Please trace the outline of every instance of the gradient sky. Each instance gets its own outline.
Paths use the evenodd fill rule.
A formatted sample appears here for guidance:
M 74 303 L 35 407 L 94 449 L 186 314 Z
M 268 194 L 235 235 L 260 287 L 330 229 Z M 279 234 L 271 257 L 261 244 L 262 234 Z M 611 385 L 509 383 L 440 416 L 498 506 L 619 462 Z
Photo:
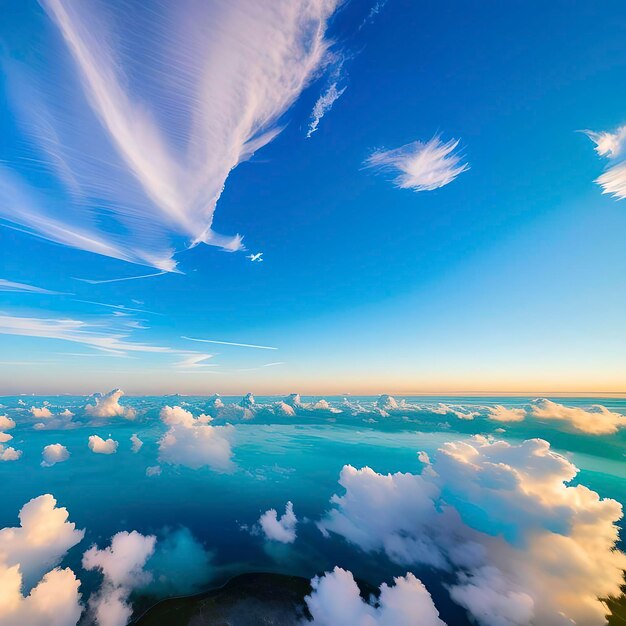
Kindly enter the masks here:
M 594 182 L 610 166 L 619 167 L 626 113 L 626 6 L 620 2 L 410 2 L 348 2 L 332 11 L 332 2 L 286 3 L 271 17 L 248 1 L 203 3 L 192 0 L 147 12 L 136 2 L 68 2 L 27 0 L 2 7 L 0 98 L 0 393 L 85 393 L 122 386 L 129 393 L 254 393 L 626 392 L 626 203 L 611 186 Z M 394 171 L 365 167 L 371 155 L 434 138 L 459 141 L 454 152 L 469 168 L 433 191 L 397 188 Z M 591 140 L 581 130 L 606 131 L 615 144 L 606 160 Z M 314 133 L 309 133 L 316 112 L 325 111 Z M 199 342 L 191 339 L 247 344 L 259 347 Z M 262 251 L 263 263 L 247 258 Z

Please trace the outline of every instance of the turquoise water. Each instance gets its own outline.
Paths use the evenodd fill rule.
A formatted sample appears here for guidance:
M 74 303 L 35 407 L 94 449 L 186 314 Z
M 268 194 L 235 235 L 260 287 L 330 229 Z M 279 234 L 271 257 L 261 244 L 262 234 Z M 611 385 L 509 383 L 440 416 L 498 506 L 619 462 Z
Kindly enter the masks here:
M 121 404 L 134 407 L 139 414 L 132 422 L 121 417 L 95 420 L 84 414 L 85 397 L 1 397 L 2 412 L 17 422 L 10 445 L 24 452 L 18 461 L 0 463 L 1 484 L 0 527 L 17 525 L 17 513 L 25 501 L 48 492 L 70 511 L 70 519 L 87 531 L 83 542 L 71 550 L 66 562 L 79 572 L 86 593 L 93 583 L 90 575 L 80 573 L 80 555 L 93 541 L 103 546 L 116 531 L 134 529 L 145 534 L 185 526 L 213 552 L 214 584 L 242 571 L 263 570 L 310 576 L 339 564 L 376 585 L 391 574 L 404 574 L 403 568 L 361 553 L 337 538 L 325 539 L 314 524 L 328 507 L 329 498 L 338 491 L 337 479 L 342 465 L 369 466 L 379 472 L 420 472 L 423 467 L 416 454 L 422 450 L 432 455 L 443 442 L 466 439 L 475 434 L 493 435 L 513 442 L 537 436 L 548 440 L 554 449 L 568 456 L 581 470 L 576 480 L 605 496 L 626 503 L 626 433 L 594 436 L 571 432 L 561 422 L 543 422 L 530 417 L 519 423 L 500 424 L 487 419 L 481 407 L 497 403 L 510 407 L 528 406 L 530 398 L 406 398 L 407 403 L 425 405 L 423 412 L 396 412 L 385 418 L 368 412 L 348 413 L 340 398 L 327 398 L 331 406 L 342 410 L 341 414 L 325 410 L 297 410 L 295 417 L 278 416 L 260 407 L 249 420 L 232 420 L 235 430 L 232 443 L 236 468 L 232 473 L 219 473 L 208 468 L 195 469 L 161 464 L 161 475 L 146 477 L 146 467 L 157 465 L 158 441 L 166 429 L 158 416 L 161 406 L 181 404 L 193 413 L 212 412 L 208 397 L 122 398 Z M 272 507 L 282 511 L 287 501 L 292 500 L 298 518 L 308 520 L 298 527 L 298 540 L 292 545 L 272 545 L 241 527 L 254 525 L 262 512 Z M 72 429 L 35 430 L 32 425 L 46 420 L 33 418 L 28 409 L 46 402 L 53 415 L 67 408 L 75 413 Z M 571 406 L 603 405 L 613 411 L 626 414 L 626 400 L 603 398 L 565 398 L 553 400 Z M 71 453 L 69 461 L 41 468 L 41 449 L 50 443 L 62 443 Z M 86 444 L 89 436 L 94 434 L 119 440 L 118 453 L 110 455 L 93 454 Z M 439 403 L 451 404 L 481 413 L 470 421 L 428 411 Z M 131 451 L 130 437 L 135 432 L 145 444 L 137 454 Z M 376 398 L 349 398 L 367 409 Z M 277 402 L 277 398 L 257 398 L 257 406 Z M 227 404 L 240 402 L 241 398 L 221 398 Z M 317 400 L 303 397 L 303 403 Z M 420 574 L 427 581 L 429 573 Z

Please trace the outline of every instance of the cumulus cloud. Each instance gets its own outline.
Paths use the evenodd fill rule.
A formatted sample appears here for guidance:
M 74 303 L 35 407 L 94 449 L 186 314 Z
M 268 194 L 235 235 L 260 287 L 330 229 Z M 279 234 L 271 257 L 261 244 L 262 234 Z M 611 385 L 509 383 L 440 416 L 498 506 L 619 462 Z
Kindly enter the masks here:
M 596 145 L 595 149 L 598 155 L 609 159 L 610 164 L 604 173 L 597 178 L 595 182 L 602 187 L 604 194 L 610 194 L 619 200 L 626 198 L 626 162 L 624 158 L 626 149 L 626 126 L 620 126 L 614 132 L 605 131 L 601 132 L 585 131 L 587 135 Z
M 376 407 L 382 411 L 386 411 L 398 409 L 399 405 L 395 398 L 387 394 L 383 394 L 377 399 L 376 403 Z
M 16 461 L 20 459 L 22 455 L 22 451 L 16 449 L 12 447 L 8 447 L 0 444 L 0 461 L 5 462 Z
M 93 417 L 99 417 L 104 418 L 108 417 L 121 416 L 127 419 L 134 419 L 136 416 L 136 411 L 130 407 L 123 406 L 118 402 L 125 393 L 120 389 L 115 389 L 105 394 L 97 394 L 93 396 L 95 403 L 85 405 L 85 413 Z
M 282 415 L 284 416 L 291 417 L 295 416 L 295 411 L 294 407 L 284 401 L 278 401 L 274 406 L 275 413 L 278 415 Z
M 480 412 L 468 410 L 466 408 L 457 406 L 447 405 L 443 403 L 439 403 L 436 407 L 432 407 L 428 409 L 430 412 L 441 415 L 452 415 L 457 418 L 463 420 L 473 420 Z
M 47 418 L 42 422 L 38 422 L 33 425 L 33 429 L 42 431 L 55 430 L 67 430 L 77 428 L 81 425 L 73 420 L 74 414 L 67 409 L 57 415 Z
M 222 236 L 212 229 L 215 208 L 230 172 L 280 133 L 277 122 L 299 96 L 327 54 L 326 25 L 337 4 L 335 0 L 278 0 L 269 7 L 254 0 L 240 0 L 219 4 L 185 0 L 176 3 L 158 2 L 129 14 L 102 1 L 79 5 L 65 0 L 44 0 L 47 17 L 34 20 L 45 54 L 35 54 L 26 68 L 17 63 L 7 63 L 8 88 L 16 117 L 25 133 L 13 146 L 19 158 L 0 169 L 0 216 L 25 231 L 62 244 L 167 271 L 175 271 L 174 251 L 202 242 L 229 250 L 242 249 L 241 236 Z M 25 182 L 34 180 L 29 162 L 34 158 L 62 192 L 55 203 L 45 196 L 45 191 Z M 84 136 L 91 137 L 86 151 Z
M 161 475 L 162 471 L 161 467 L 158 465 L 154 466 L 150 466 L 146 468 L 146 476 L 149 477 Z
M 0 431 L 4 431 L 13 429 L 16 425 L 15 421 L 7 416 L 8 415 L 0 415 Z
M 508 408 L 502 405 L 496 405 L 487 408 L 488 418 L 494 421 L 501 422 L 516 422 L 523 421 L 526 415 L 526 410 L 523 408 Z
M 5 415 L 0 415 L 0 461 L 14 461 L 19 459 L 22 453 L 14 448 L 4 446 L 3 444 L 13 439 L 12 435 L 2 431 L 9 430 L 15 428 L 15 421 Z
M 368 552 L 384 552 L 391 560 L 402 565 L 429 566 L 449 573 L 449 594 L 483 626 L 561 626 L 572 623 L 599 626 L 605 624 L 605 606 L 598 598 L 619 594 L 626 556 L 615 549 L 618 538 L 617 522 L 623 514 L 619 502 L 602 498 L 582 485 L 570 485 L 579 470 L 564 457 L 550 450 L 549 443 L 535 438 L 517 445 L 476 437 L 468 442 L 444 443 L 433 460 L 421 474 L 400 473 L 381 475 L 368 468 L 343 467 L 339 481 L 346 493 L 332 497 L 333 506 L 318 525 L 325 534 L 335 533 Z
M 589 408 L 573 407 L 568 407 L 547 399 L 538 399 L 533 402 L 531 409 L 533 415 L 538 418 L 565 422 L 574 429 L 587 434 L 601 435 L 606 434 L 613 434 L 626 425 L 626 417 L 618 413 L 613 412 L 601 405 L 593 405 Z
M 410 572 L 404 577 L 395 577 L 393 586 L 381 585 L 378 601 L 374 604 L 366 602 L 361 598 L 359 589 L 350 572 L 336 566 L 332 572 L 327 572 L 321 577 L 316 577 L 311 581 L 313 592 L 304 599 L 313 619 L 309 623 L 319 626 L 336 626 L 340 625 L 367 626 L 446 626 L 441 619 L 429 593 L 421 582 Z
M 462 163 L 462 158 L 455 153 L 460 140 L 451 140 L 445 143 L 441 141 L 439 137 L 434 137 L 426 143 L 416 141 L 405 145 L 399 148 L 390 150 L 381 150 L 373 153 L 365 162 L 365 166 L 384 172 L 388 172 L 396 175 L 391 181 L 398 187 L 404 189 L 410 189 L 417 192 L 434 190 L 444 186 L 455 180 L 458 175 L 468 170 L 470 165 Z
M 68 568 L 62 569 L 57 568 L 45 574 L 43 578 L 30 592 L 27 596 L 22 596 L 22 577 L 18 566 L 7 568 L 0 563 L 0 611 L 3 626 L 75 626 L 80 618 L 82 611 L 79 589 L 80 583 L 72 570 Z
M 283 400 L 276 403 L 272 407 L 275 414 L 287 416 L 293 416 L 297 413 L 311 414 L 312 413 L 341 413 L 341 409 L 333 406 L 325 399 L 321 399 L 314 402 L 303 402 L 300 395 L 296 393 L 292 393 Z
M 20 526 L 0 529 L 0 565 L 7 567 L 19 566 L 19 572 L 25 587 L 30 588 L 51 568 L 57 565 L 68 550 L 80 542 L 84 536 L 84 530 L 77 530 L 75 524 L 68 521 L 69 515 L 65 508 L 57 507 L 57 502 L 52 495 L 46 494 L 31 500 L 23 506 L 19 513 Z
M 42 452 L 43 459 L 41 463 L 41 467 L 50 467 L 58 463 L 69 460 L 70 454 L 67 448 L 61 444 L 57 443 L 45 446 Z
M 167 432 L 159 439 L 159 460 L 168 464 L 181 465 L 195 469 L 206 466 L 214 470 L 222 472 L 232 472 L 235 467 L 232 457 L 231 441 L 234 435 L 234 427 L 230 425 L 220 426 L 212 426 L 208 423 L 208 415 L 203 419 L 194 417 L 191 413 L 178 406 L 164 406 L 159 414 L 163 423 L 169 427 Z
M 50 418 L 54 415 L 51 412 L 48 407 L 44 406 L 40 408 L 33 406 L 30 411 L 33 417 L 40 418 Z
M 294 542 L 296 538 L 296 528 L 298 521 L 293 509 L 293 504 L 289 501 L 286 505 L 284 514 L 279 519 L 276 509 L 270 509 L 261 515 L 259 520 L 259 524 L 266 538 L 266 539 L 288 544 Z
M 132 614 L 132 608 L 129 603 L 128 599 L 133 589 L 147 585 L 152 579 L 152 575 L 143 568 L 154 551 L 156 542 L 156 536 L 145 536 L 135 531 L 130 532 L 122 531 L 112 537 L 110 546 L 100 549 L 95 545 L 83 554 L 82 566 L 87 570 L 99 570 L 104 577 L 100 590 L 90 598 L 89 605 L 98 626 L 126 626 Z
M 0 529 L 0 620 L 3 626 L 76 626 L 82 611 L 80 601 L 79 582 L 69 568 L 47 570 L 57 564 L 68 550 L 82 539 L 84 531 L 76 531 L 74 525 L 67 521 L 67 510 L 56 507 L 56 502 L 52 496 L 46 495 L 29 501 L 20 512 L 21 527 Z
M 110 455 L 116 453 L 118 446 L 118 442 L 110 438 L 106 440 L 97 435 L 93 435 L 89 437 L 88 446 L 94 453 L 99 454 Z
M 240 403 L 240 406 L 244 408 L 253 408 L 256 403 L 256 401 L 252 393 L 247 393 L 242 399 Z
M 133 453 L 138 453 L 141 448 L 143 445 L 143 441 L 139 438 L 137 434 L 133 434 L 130 439 L 131 441 L 131 449 Z

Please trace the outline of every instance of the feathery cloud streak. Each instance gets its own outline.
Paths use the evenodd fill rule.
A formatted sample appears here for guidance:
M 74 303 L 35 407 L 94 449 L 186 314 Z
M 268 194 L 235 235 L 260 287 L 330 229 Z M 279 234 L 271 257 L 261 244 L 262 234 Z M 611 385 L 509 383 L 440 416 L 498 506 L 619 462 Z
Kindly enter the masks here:
M 625 157 L 626 147 L 626 125 L 618 128 L 613 132 L 605 131 L 601 132 L 585 131 L 585 133 L 596 145 L 595 149 L 598 155 L 609 159 L 610 165 L 603 174 L 598 177 L 595 182 L 602 187 L 604 194 L 610 194 L 619 200 L 626 198 L 626 161 Z
M 365 166 L 384 172 L 390 172 L 395 175 L 392 182 L 398 187 L 404 189 L 410 189 L 416 192 L 434 190 L 444 186 L 455 180 L 458 175 L 468 170 L 470 165 L 461 162 L 461 157 L 454 153 L 460 140 L 453 140 L 443 143 L 439 137 L 434 137 L 429 141 L 424 143 L 417 141 L 407 144 L 396 149 L 375 151 L 365 162 Z
M 42 294 L 47 295 L 61 295 L 61 292 L 53 291 L 39 287 L 23 283 L 11 281 L 4 279 L 0 279 L 0 291 Z
M 242 343 L 230 342 L 214 340 L 195 338 L 184 336 L 180 338 L 192 341 L 206 343 L 225 345 L 239 347 L 252 348 L 270 350 L 276 350 L 279 348 L 274 347 L 259 345 Z
M 173 352 L 170 348 L 151 345 L 127 340 L 129 334 L 120 332 L 107 332 L 103 327 L 77 319 L 65 318 L 40 318 L 6 315 L 0 314 L 0 334 L 57 339 L 87 345 L 93 348 L 113 354 L 123 355 L 129 352 L 139 352 L 166 353 Z
M 0 168 L 0 219 L 30 233 L 70 246 L 167 271 L 175 270 L 174 251 L 202 242 L 234 251 L 242 247 L 240 236 L 221 236 L 212 230 L 213 213 L 230 171 L 277 135 L 277 121 L 298 97 L 324 57 L 329 45 L 325 37 L 326 24 L 337 5 L 337 0 L 279 0 L 269 5 L 251 0 L 205 2 L 190 0 L 152 3 L 149 10 L 139 3 L 121 10 L 101 2 L 75 4 L 64 0 L 41 0 L 58 33 L 44 31 L 46 52 L 36 66 L 24 67 L 14 61 L 4 60 L 17 117 L 30 147 L 7 167 Z M 24 182 L 40 178 L 42 169 L 51 179 L 37 190 Z M 44 188 L 52 187 L 59 191 L 52 200 Z M 37 162 L 37 177 L 28 164 Z

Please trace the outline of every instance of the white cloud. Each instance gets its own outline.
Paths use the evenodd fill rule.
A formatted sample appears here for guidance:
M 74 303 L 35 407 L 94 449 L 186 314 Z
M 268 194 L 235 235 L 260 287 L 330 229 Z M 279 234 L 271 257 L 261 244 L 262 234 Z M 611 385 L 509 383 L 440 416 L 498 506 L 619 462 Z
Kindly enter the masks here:
M 118 442 L 110 438 L 106 440 L 97 435 L 93 435 L 89 437 L 88 446 L 93 452 L 97 454 L 110 455 L 116 453 L 118 446 Z
M 16 449 L 12 447 L 6 447 L 0 444 L 0 461 L 5 462 L 16 461 L 20 459 L 22 455 L 22 451 Z
M 611 194 L 619 200 L 626 198 L 626 161 L 624 160 L 626 149 L 626 126 L 622 126 L 617 128 L 614 132 L 605 131 L 601 132 L 585 131 L 587 135 L 596 145 L 595 150 L 599 156 L 608 158 L 611 164 L 605 172 L 597 178 L 595 182 L 601 186 L 604 194 Z
M 231 440 L 234 434 L 234 429 L 231 425 L 219 426 L 211 426 L 206 419 L 194 418 L 192 414 L 178 406 L 171 407 L 167 406 L 161 410 L 160 416 L 162 420 L 169 428 L 159 441 L 159 460 L 166 463 L 185 466 L 194 469 L 207 466 L 217 471 L 230 472 L 236 467 L 232 460 Z
M 238 347 L 271 350 L 278 350 L 278 348 L 276 347 L 267 346 L 254 344 L 240 343 L 216 340 L 195 338 L 184 336 L 180 338 L 191 341 L 231 346 Z
M 247 393 L 242 399 L 240 403 L 241 407 L 249 409 L 253 408 L 256 403 L 255 399 L 252 393 Z
M 130 439 L 132 444 L 131 449 L 133 453 L 138 453 L 142 446 L 143 446 L 143 441 L 136 435 L 138 434 L 133 434 Z
M 582 485 L 570 485 L 578 470 L 564 457 L 551 451 L 548 442 L 536 439 L 517 445 L 476 437 L 469 442 L 445 443 L 421 475 L 405 473 L 381 475 L 368 468 L 343 467 L 339 480 L 346 493 L 332 498 L 333 507 L 318 525 L 324 533 L 336 533 L 367 552 L 383 551 L 391 560 L 402 565 L 429 566 L 448 572 L 453 579 L 448 586 L 452 598 L 466 608 L 481 626 L 561 626 L 572 623 L 594 626 L 604 625 L 606 608 L 598 598 L 619 594 L 626 556 L 615 549 L 618 538 L 617 521 L 622 517 L 621 505 L 614 500 L 604 499 Z
M 393 586 L 381 585 L 379 598 L 376 606 L 366 602 L 361 597 L 352 573 L 336 566 L 333 571 L 325 573 L 322 577 L 315 577 L 311 582 L 314 591 L 305 600 L 312 617 L 311 623 L 317 626 L 337 626 L 341 625 L 362 626 L 446 626 L 441 619 L 429 593 L 421 582 L 410 572 L 404 577 L 395 577 Z
M 78 589 L 80 584 L 72 570 L 68 568 L 62 569 L 57 568 L 45 574 L 43 578 L 30 592 L 27 596 L 22 596 L 22 578 L 19 566 L 7 567 L 0 563 L 0 612 L 3 626 L 75 626 L 80 618 L 82 611 Z
M 523 408 L 508 408 L 502 405 L 495 405 L 487 408 L 488 414 L 488 418 L 494 421 L 501 422 L 516 422 L 523 421 L 526 415 L 526 410 Z
M 32 406 L 30 411 L 33 417 L 40 418 L 51 418 L 53 415 L 51 411 L 45 406 L 40 408 Z
M 11 435 L 2 431 L 13 429 L 16 426 L 15 421 L 10 418 L 6 415 L 0 415 L 0 461 L 14 461 L 19 459 L 21 455 L 21 451 L 18 451 L 11 447 L 5 447 L 3 444 L 13 439 L 12 435 Z
M 15 428 L 16 424 L 14 420 L 10 418 L 6 415 L 0 415 L 0 431 L 10 430 L 11 429 Z
M 385 172 L 390 172 L 396 175 L 392 182 L 399 188 L 410 189 L 417 192 L 434 190 L 450 183 L 460 174 L 468 170 L 469 166 L 461 162 L 461 157 L 454 153 L 460 140 L 453 140 L 443 143 L 438 137 L 434 137 L 430 141 L 423 143 L 416 141 L 396 149 L 374 152 L 365 162 L 366 166 Z
M 296 528 L 298 521 L 293 509 L 293 503 L 288 501 L 285 508 L 285 512 L 279 519 L 276 509 L 270 509 L 261 515 L 259 522 L 261 528 L 264 533 L 266 538 L 270 540 L 288 544 L 294 542 L 296 538 Z
M 41 431 L 46 430 L 67 430 L 80 427 L 80 424 L 72 420 L 74 414 L 67 409 L 57 415 L 55 415 L 46 418 L 44 422 L 38 422 L 33 425 L 33 429 Z
M 276 414 L 291 417 L 295 416 L 295 411 L 294 407 L 288 404 L 284 401 L 280 401 L 275 404 L 275 410 Z
M 278 0 L 269 7 L 254 0 L 235 0 L 220 5 L 184 0 L 174 6 L 164 2 L 129 16 L 103 2 L 77 5 L 66 0 L 45 0 L 44 7 L 70 54 L 57 54 L 58 43 L 38 21 L 47 55 L 37 55 L 26 70 L 14 62 L 6 69 L 16 116 L 27 133 L 29 156 L 34 152 L 39 166 L 52 173 L 65 193 L 56 204 L 21 181 L 33 179 L 26 159 L 15 159 L 14 171 L 0 172 L 0 209 L 2 217 L 28 232 L 70 246 L 169 271 L 175 270 L 174 250 L 201 242 L 231 250 L 241 248 L 241 237 L 219 235 L 212 230 L 214 211 L 230 171 L 278 135 L 277 121 L 300 95 L 327 52 L 326 23 L 336 6 L 336 0 Z M 101 214 L 114 222 L 115 228 L 99 228 Z M 132 54 L 140 42 L 143 54 Z M 90 137 L 87 151 L 83 137 Z
M 93 396 L 95 404 L 87 404 L 85 407 L 85 413 L 93 417 L 108 417 L 121 416 L 127 419 L 133 419 L 137 416 L 135 410 L 130 407 L 125 407 L 120 404 L 119 400 L 125 393 L 120 389 L 115 389 L 103 395 L 97 394 Z
M 169 348 L 145 344 L 128 340 L 128 332 L 120 331 L 104 332 L 101 325 L 67 317 L 57 318 L 37 318 L 12 315 L 0 315 L 0 334 L 45 338 L 72 342 L 86 345 L 111 355 L 123 356 L 128 352 L 167 353 L 172 352 Z
M 479 412 L 468 410 L 463 407 L 447 405 L 443 403 L 439 403 L 436 407 L 432 407 L 427 410 L 433 413 L 443 415 L 452 415 L 462 420 L 470 420 L 479 415 Z
M 315 104 L 311 115 L 311 119 L 306 136 L 309 139 L 318 129 L 320 121 L 324 116 L 332 107 L 337 100 L 342 96 L 346 89 L 346 87 L 338 89 L 337 82 L 333 82 L 319 98 Z
M 567 407 L 547 399 L 538 399 L 533 402 L 531 409 L 533 415 L 538 418 L 565 422 L 576 430 L 589 434 L 599 435 L 606 434 L 612 434 L 626 426 L 626 417 L 618 413 L 612 412 L 602 405 L 593 405 L 587 409 L 579 407 Z
M 157 465 L 155 466 L 150 466 L 146 468 L 146 476 L 149 477 L 161 475 L 162 471 L 161 467 Z
M 100 570 L 103 575 L 103 582 L 99 591 L 90 598 L 89 605 L 98 626 L 126 626 L 132 614 L 132 608 L 127 600 L 133 589 L 147 585 L 152 579 L 152 575 L 143 568 L 154 551 L 156 542 L 156 536 L 145 536 L 135 531 L 129 532 L 118 532 L 112 537 L 110 546 L 100 550 L 95 545 L 83 554 L 82 566 L 87 570 Z
M 0 279 L 0 291 L 13 292 L 33 293 L 49 295 L 60 295 L 60 292 L 52 291 L 39 287 L 27 284 L 11 281 L 4 279 Z
M 56 507 L 56 502 L 52 496 L 46 495 L 29 501 L 20 512 L 21 527 L 0 529 L 0 620 L 3 626 L 76 626 L 83 609 L 80 604 L 79 583 L 71 569 L 47 569 L 57 564 L 68 550 L 82 539 L 84 531 L 76 531 L 74 525 L 67 521 L 67 510 Z
M 45 446 L 42 452 L 43 459 L 41 463 L 42 467 L 50 467 L 58 463 L 69 460 L 70 454 L 67 448 L 61 444 L 57 443 Z
M 387 394 L 383 394 L 377 399 L 376 403 L 376 407 L 382 411 L 386 412 L 391 410 L 395 410 L 399 408 L 398 403 L 395 398 Z
M 215 355 L 209 354 L 193 353 L 189 353 L 181 360 L 174 364 L 175 367 L 183 369 L 191 369 L 209 367 L 217 367 L 217 364 L 204 363 Z
M 19 513 L 20 526 L 0 529 L 0 566 L 12 567 L 18 565 L 25 587 L 30 588 L 51 568 L 57 565 L 68 550 L 83 539 L 84 531 L 76 529 L 75 524 L 68 521 L 69 514 L 65 508 L 57 507 L 57 503 L 52 495 L 46 494 L 31 500 L 23 506 Z
M 601 132 L 585 131 L 587 135 L 596 145 L 595 149 L 598 155 L 614 159 L 623 156 L 626 148 L 626 126 L 622 126 L 617 128 L 614 132 L 603 131 Z

